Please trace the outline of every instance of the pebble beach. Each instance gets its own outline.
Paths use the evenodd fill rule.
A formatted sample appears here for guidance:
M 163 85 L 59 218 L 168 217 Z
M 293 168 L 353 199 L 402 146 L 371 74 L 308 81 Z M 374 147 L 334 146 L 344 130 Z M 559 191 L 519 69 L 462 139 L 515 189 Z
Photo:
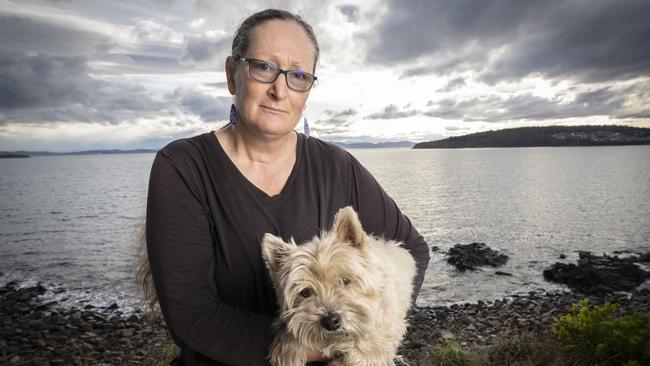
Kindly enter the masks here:
M 131 315 L 123 314 L 118 307 L 110 306 L 101 309 L 86 307 L 58 309 L 56 303 L 39 301 L 39 296 L 50 290 L 40 285 L 32 287 L 18 288 L 15 283 L 9 283 L 0 289 L 0 365 L 161 365 L 171 348 L 172 343 L 163 320 L 147 321 L 142 313 L 138 311 Z M 409 330 L 399 352 L 410 365 L 424 365 L 436 346 L 450 340 L 469 348 L 478 349 L 492 345 L 501 337 L 524 331 L 548 331 L 554 318 L 568 313 L 572 304 L 588 297 L 591 305 L 607 302 L 620 304 L 620 313 L 650 312 L 650 292 L 645 290 L 609 294 L 602 296 L 586 296 L 571 292 L 560 292 L 548 293 L 542 291 L 516 295 L 500 300 L 435 307 L 416 307 L 409 318 Z

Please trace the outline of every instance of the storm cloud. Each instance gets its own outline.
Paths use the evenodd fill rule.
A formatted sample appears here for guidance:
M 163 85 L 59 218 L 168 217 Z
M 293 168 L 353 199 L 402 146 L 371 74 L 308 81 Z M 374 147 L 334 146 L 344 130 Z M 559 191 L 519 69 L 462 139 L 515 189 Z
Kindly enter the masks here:
M 165 113 L 165 105 L 148 97 L 143 87 L 134 84 L 126 84 L 112 83 L 92 78 L 90 74 L 84 57 L 53 56 L 44 54 L 31 55 L 21 54 L 0 54 L 0 100 L 0 111 L 5 122 L 41 122 L 58 121 L 97 122 L 117 124 L 151 113 Z
M 491 83 L 534 75 L 542 75 L 549 78 L 573 78 L 588 82 L 632 78 L 650 73 L 650 47 L 643 46 L 650 37 L 650 23 L 646 20 L 650 11 L 650 2 L 643 0 L 624 0 L 620 1 L 598 0 L 587 1 L 575 0 L 524 1 L 514 0 L 496 0 L 492 1 L 472 0 L 442 1 L 417 0 L 406 2 L 390 0 L 385 13 L 376 27 L 368 31 L 365 38 L 369 44 L 367 60 L 371 62 L 401 66 L 406 77 L 430 73 L 443 75 L 471 70 L 479 75 L 481 80 Z
M 631 107 L 628 101 L 636 96 L 647 92 L 649 87 L 648 82 L 644 82 L 620 89 L 606 87 L 578 93 L 572 100 L 567 101 L 559 99 L 553 100 L 527 93 L 503 97 L 492 95 L 461 100 L 451 99 L 445 99 L 435 102 L 431 101 L 428 105 L 430 109 L 424 112 L 424 116 L 455 120 L 461 120 L 471 122 L 479 121 L 490 122 L 499 122 L 517 120 L 532 120 L 537 121 L 595 116 L 610 116 L 614 118 L 646 118 L 650 113 L 650 107 Z
M 232 101 L 232 97 L 215 97 L 190 89 L 177 88 L 167 99 L 171 103 L 178 106 L 183 111 L 200 116 L 203 121 L 208 122 L 228 120 L 229 112 Z
M 349 5 L 344 5 L 338 6 L 339 11 L 346 17 L 348 22 L 350 22 L 355 23 L 359 21 L 360 13 L 359 7 L 355 5 L 353 5 L 347 4 Z
M 343 110 L 337 111 L 329 109 L 322 112 L 318 119 L 314 122 L 310 122 L 310 130 L 318 134 L 319 137 L 324 138 L 339 138 L 347 135 L 349 132 L 352 125 L 356 120 L 358 113 L 355 109 L 350 108 Z
M 208 33 L 185 36 L 183 51 L 180 58 L 182 62 L 194 65 L 205 66 L 210 67 L 223 66 L 225 59 L 230 53 L 232 38 Z
M 152 97 L 141 84 L 103 81 L 92 77 L 85 58 L 81 57 L 68 57 L 40 54 L 32 56 L 23 54 L 0 54 L 0 95 L 0 115 L 4 122 L 25 123 L 44 122 L 92 122 L 116 124 L 128 123 L 138 118 L 148 118 L 189 114 L 197 115 L 205 122 L 226 120 L 232 97 L 215 97 L 190 89 L 178 88 L 171 94 L 161 99 Z
M 390 104 L 384 108 L 381 112 L 374 113 L 369 115 L 364 118 L 367 119 L 397 119 L 409 117 L 420 114 L 420 111 L 406 108 L 408 107 L 398 108 L 395 104 Z

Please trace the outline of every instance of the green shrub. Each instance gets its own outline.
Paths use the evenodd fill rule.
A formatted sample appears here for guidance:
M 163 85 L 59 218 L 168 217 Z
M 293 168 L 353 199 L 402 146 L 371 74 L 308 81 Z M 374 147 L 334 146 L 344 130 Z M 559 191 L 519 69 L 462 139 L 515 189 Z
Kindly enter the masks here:
M 433 356 L 431 361 L 433 366 L 485 366 L 486 364 L 482 358 L 478 354 L 463 350 L 456 342 L 447 342 L 444 346 L 435 348 Z
M 541 334 L 526 332 L 511 337 L 499 339 L 495 345 L 487 349 L 487 358 L 489 366 L 562 366 L 567 365 L 562 352 L 558 352 L 558 340 L 549 333 Z
M 564 346 L 575 363 L 582 364 L 595 364 L 607 366 L 623 365 L 627 366 L 640 365 L 650 365 L 650 313 L 629 315 L 615 318 L 614 314 L 618 311 L 618 306 L 614 304 L 606 304 L 589 309 L 588 300 L 583 300 L 578 304 L 572 305 L 571 313 L 556 319 L 552 331 Z
M 178 356 L 180 355 L 180 348 L 176 345 L 177 344 L 171 343 L 164 347 L 162 351 L 163 355 L 163 364 L 168 365 Z

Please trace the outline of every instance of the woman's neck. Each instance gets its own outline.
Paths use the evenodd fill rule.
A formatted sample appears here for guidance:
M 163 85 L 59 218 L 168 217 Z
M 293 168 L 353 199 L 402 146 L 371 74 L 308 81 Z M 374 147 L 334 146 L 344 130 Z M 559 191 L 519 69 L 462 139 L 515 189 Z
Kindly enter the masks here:
M 296 149 L 297 139 L 297 134 L 293 131 L 285 135 L 279 136 L 261 136 L 251 131 L 241 124 L 236 125 L 230 125 L 220 131 L 217 132 L 217 137 L 220 143 L 226 152 L 233 161 L 260 164 L 271 164 L 288 159 L 294 158 Z

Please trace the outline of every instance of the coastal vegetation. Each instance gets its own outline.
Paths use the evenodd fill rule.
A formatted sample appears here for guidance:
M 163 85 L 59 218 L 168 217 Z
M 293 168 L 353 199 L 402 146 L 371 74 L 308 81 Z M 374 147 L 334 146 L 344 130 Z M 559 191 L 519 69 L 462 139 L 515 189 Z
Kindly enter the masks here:
M 548 127 L 526 127 L 476 133 L 448 138 L 436 141 L 418 143 L 412 147 L 415 149 L 436 148 L 470 148 L 503 147 L 582 146 L 631 145 L 645 145 L 650 144 L 650 128 L 641 128 L 622 126 L 552 126 Z
M 557 366 L 572 365 L 633 366 L 650 364 L 650 312 L 616 316 L 620 306 L 611 303 L 590 307 L 588 300 L 584 299 L 573 305 L 570 313 L 556 318 L 549 332 L 536 333 L 524 332 L 515 336 L 502 338 L 496 344 L 481 351 L 475 351 L 463 348 L 454 341 L 449 341 L 435 349 L 431 362 L 432 366 L 461 366 L 534 365 Z

